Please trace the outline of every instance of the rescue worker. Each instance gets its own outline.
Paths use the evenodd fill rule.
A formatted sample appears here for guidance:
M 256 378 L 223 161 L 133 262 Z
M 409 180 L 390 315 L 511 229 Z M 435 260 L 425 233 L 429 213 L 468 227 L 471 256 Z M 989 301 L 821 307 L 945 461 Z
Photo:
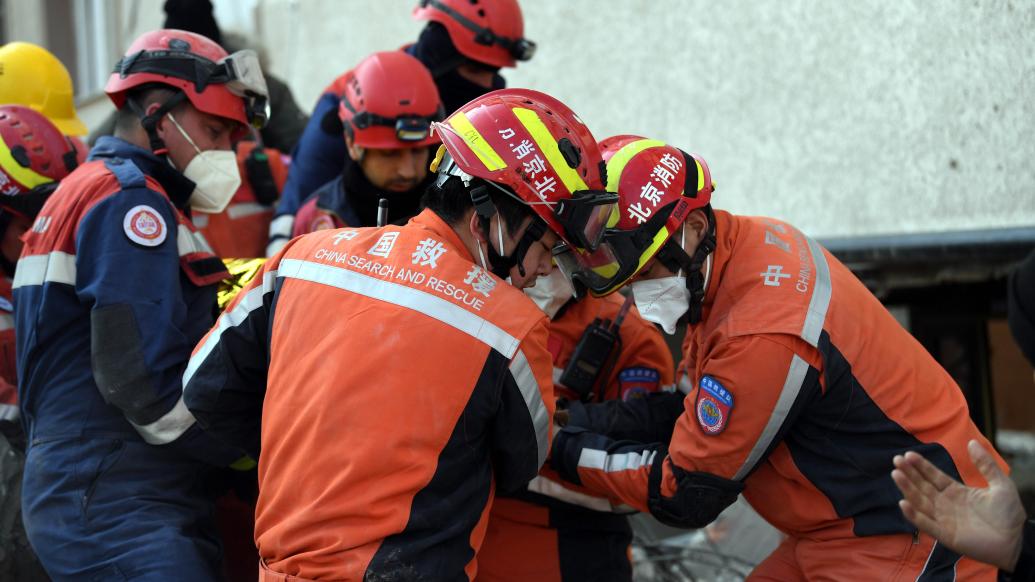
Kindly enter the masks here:
M 28 42 L 11 42 L 0 47 L 0 104 L 22 105 L 31 108 L 47 117 L 64 135 L 81 137 L 87 134 L 87 128 L 78 116 L 74 106 L 74 93 L 72 81 L 67 69 L 54 55 L 44 48 Z
M 22 249 L 21 237 L 32 224 L 42 205 L 63 178 L 81 162 L 79 151 L 68 137 L 43 115 L 30 108 L 16 105 L 2 105 L 0 109 L 0 268 L 3 272 L 0 276 L 0 580 L 48 580 L 30 545 L 22 524 L 20 494 L 24 460 L 25 437 L 18 415 L 12 282 L 15 272 L 15 266 Z
M 216 21 L 211 0 L 165 0 L 163 7 L 165 18 L 162 28 L 183 30 L 202 35 L 217 43 L 230 54 L 250 49 L 256 51 L 266 84 L 269 108 L 268 123 L 258 131 L 256 139 L 262 143 L 264 148 L 272 148 L 284 153 L 291 152 L 300 138 L 309 118 L 299 107 L 289 87 L 284 81 L 269 73 L 261 47 L 253 45 L 248 38 L 238 33 L 222 31 Z M 90 133 L 89 142 L 93 146 L 101 136 L 113 135 L 117 115 L 113 113 Z M 241 176 L 247 182 L 248 176 Z
M 629 283 L 642 315 L 672 333 L 681 317 L 689 321 L 683 365 L 690 394 L 669 443 L 621 442 L 569 424 L 552 444 L 551 465 L 569 481 L 618 498 L 672 526 L 698 528 L 707 525 L 742 493 L 762 517 L 789 536 L 754 572 L 753 580 L 932 580 L 945 578 L 994 579 L 993 569 L 953 553 L 904 519 L 896 504 L 900 496 L 890 476 L 892 456 L 912 449 L 963 483 L 984 483 L 966 456 L 970 438 L 993 450 L 970 420 L 965 400 L 954 381 L 840 262 L 793 226 L 776 219 L 737 216 L 710 208 L 713 187 L 708 167 L 700 158 L 654 140 L 628 138 L 611 157 L 607 169 L 609 188 L 620 192 L 620 218 L 593 256 L 557 257 L 578 284 L 601 296 Z
M 530 60 L 535 52 L 536 44 L 524 38 L 524 23 L 518 0 L 487 0 L 475 4 L 467 0 L 421 0 L 413 12 L 414 19 L 428 21 L 416 43 L 402 49 L 423 63 L 433 77 L 447 114 L 454 111 L 469 101 L 487 92 L 505 87 L 505 81 L 498 71 L 504 67 L 515 67 L 517 62 Z M 293 165 L 270 229 L 267 255 L 273 255 L 292 236 L 296 212 L 315 190 L 342 173 L 347 154 L 342 124 L 338 115 L 341 98 L 345 90 L 346 73 L 336 79 L 326 88 L 314 107 L 312 115 L 292 155 Z
M 212 323 L 217 282 L 227 273 L 188 220 L 190 207 L 216 213 L 228 202 L 239 182 L 230 140 L 250 124 L 261 124 L 266 113 L 263 80 L 252 52 L 229 55 L 206 37 L 178 30 L 158 30 L 140 36 L 116 66 L 104 89 L 120 112 L 115 137 L 101 138 L 88 161 L 69 175 L 46 203 L 25 239 L 14 282 L 20 408 L 29 437 L 23 492 L 23 509 L 27 533 L 48 573 L 53 579 L 217 580 L 221 549 L 211 526 L 212 500 L 203 487 L 207 466 L 226 467 L 242 457 L 242 452 L 220 444 L 203 432 L 182 403 L 180 379 L 192 348 Z
M 633 534 L 626 516 L 632 509 L 566 484 L 545 466 L 524 490 L 509 496 L 498 496 L 492 507 L 485 539 L 479 554 L 478 581 L 587 581 L 632 580 L 632 569 L 628 553 Z M 525 291 L 550 319 L 548 345 L 553 362 L 553 374 L 556 397 L 563 399 L 557 407 L 567 407 L 569 403 L 641 400 L 673 387 L 674 364 L 668 347 L 658 330 L 644 319 L 620 296 L 574 298 L 571 284 L 557 267 Z
M 205 428 L 226 441 L 259 456 L 259 494 L 255 531 L 265 580 L 470 580 L 477 572 L 475 556 L 483 538 L 494 491 L 511 491 L 526 485 L 546 459 L 554 407 L 546 317 L 519 290 L 550 270 L 551 249 L 560 236 L 580 248 L 594 248 L 617 197 L 602 191 L 602 159 L 588 129 L 561 102 L 535 91 L 516 89 L 489 93 L 434 126 L 443 143 L 433 164 L 438 179 L 427 195 L 427 208 L 404 226 L 324 230 L 293 239 L 241 293 L 197 347 L 184 376 L 184 402 Z
M 433 177 L 427 170 L 430 159 L 430 148 L 440 141 L 430 133 L 431 123 L 443 119 L 444 111 L 431 75 L 418 60 L 401 51 L 378 52 L 366 58 L 344 77 L 344 87 L 338 111 L 348 152 L 343 173 L 315 191 L 299 210 L 294 226 L 293 236 L 328 228 L 375 226 L 378 218 L 379 200 L 384 198 L 387 205 L 386 221 L 399 225 L 418 213 L 421 197 Z

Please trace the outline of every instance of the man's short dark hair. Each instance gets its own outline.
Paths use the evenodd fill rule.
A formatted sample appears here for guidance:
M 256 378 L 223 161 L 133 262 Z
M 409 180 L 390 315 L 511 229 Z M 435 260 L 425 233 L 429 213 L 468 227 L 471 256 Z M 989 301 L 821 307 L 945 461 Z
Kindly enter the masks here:
M 473 204 L 470 189 L 481 187 L 487 188 L 490 197 L 505 225 L 509 235 L 514 236 L 527 217 L 538 218 L 528 205 L 491 184 L 476 178 L 471 183 L 470 187 L 465 186 L 459 177 L 451 176 L 442 186 L 430 185 L 424 195 L 422 202 L 423 206 L 433 211 L 449 224 L 456 227 Z
M 115 130 L 122 132 L 130 132 L 140 126 L 140 117 L 132 104 L 136 104 L 136 109 L 145 110 L 149 104 L 156 102 L 163 103 L 174 96 L 177 90 L 167 85 L 156 83 L 150 83 L 129 90 L 126 94 L 126 99 L 122 107 L 117 111 Z M 174 112 L 185 104 L 185 101 L 173 108 Z

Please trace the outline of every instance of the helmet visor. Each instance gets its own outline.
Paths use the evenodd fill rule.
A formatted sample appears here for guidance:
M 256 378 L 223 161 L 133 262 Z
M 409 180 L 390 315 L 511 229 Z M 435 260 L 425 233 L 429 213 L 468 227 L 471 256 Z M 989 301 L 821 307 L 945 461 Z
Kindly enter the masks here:
M 594 295 L 604 295 L 611 291 L 615 281 L 619 280 L 625 269 L 611 248 L 606 242 L 594 251 L 588 252 L 581 252 L 572 249 L 563 243 L 554 247 L 553 256 L 555 262 L 565 276 L 572 281 L 576 289 L 583 288 L 587 289 Z
M 572 198 L 558 200 L 555 211 L 556 217 L 564 228 L 568 239 L 581 248 L 592 251 L 597 249 L 603 238 L 605 230 L 617 213 L 618 194 L 604 191 L 585 190 L 575 192 Z

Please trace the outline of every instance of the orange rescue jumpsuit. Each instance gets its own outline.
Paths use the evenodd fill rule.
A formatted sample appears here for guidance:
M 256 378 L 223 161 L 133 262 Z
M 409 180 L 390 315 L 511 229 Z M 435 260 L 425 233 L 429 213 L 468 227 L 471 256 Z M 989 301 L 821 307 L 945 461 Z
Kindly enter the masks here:
M 427 209 L 403 227 L 327 229 L 292 240 L 237 297 L 198 346 L 184 375 L 184 402 L 204 427 L 258 455 L 261 446 L 255 535 L 266 579 L 394 579 L 471 580 L 476 572 L 475 554 L 481 545 L 495 489 L 516 490 L 533 478 L 547 456 L 554 404 L 546 317 L 525 295 L 477 265 L 455 231 Z
M 967 579 L 994 580 L 994 569 L 958 555 L 916 531 L 896 506 L 901 496 L 890 477 L 892 456 L 914 449 L 969 486 L 986 484 L 969 460 L 965 445 L 972 438 L 993 450 L 971 421 L 963 395 L 951 378 L 845 266 L 794 227 L 774 219 L 738 217 L 717 210 L 717 247 L 701 323 L 690 327 L 684 366 L 692 386 L 669 447 L 623 443 L 577 428 L 565 428 L 553 444 L 552 463 L 566 479 L 618 497 L 672 525 L 702 528 L 741 493 L 766 520 L 790 536 L 753 574 L 754 580 L 950 580 L 957 574 Z
M 536 580 L 541 582 L 583 580 L 601 582 L 608 580 L 630 580 L 632 575 L 628 554 L 631 532 L 626 516 L 632 509 L 570 484 L 564 485 L 554 471 L 545 466 L 523 493 L 497 498 L 492 508 L 487 533 L 479 555 L 479 582 Z M 604 384 L 604 400 L 623 400 L 642 399 L 664 388 L 673 388 L 674 365 L 670 351 L 659 331 L 632 308 L 619 330 L 621 350 Z M 624 297 L 614 295 L 601 299 L 589 297 L 566 304 L 550 323 L 549 347 L 554 363 L 554 379 L 557 396 L 578 401 L 578 395 L 559 384 L 559 379 L 585 329 L 598 317 L 614 321 Z

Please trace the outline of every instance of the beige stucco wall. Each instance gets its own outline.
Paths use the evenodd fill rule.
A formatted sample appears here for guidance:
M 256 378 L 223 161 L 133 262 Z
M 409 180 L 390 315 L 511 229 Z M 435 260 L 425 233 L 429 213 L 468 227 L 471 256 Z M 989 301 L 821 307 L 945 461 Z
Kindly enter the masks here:
M 575 108 L 599 138 L 618 132 L 639 132 L 700 153 L 710 162 L 717 184 L 716 205 L 739 212 L 780 216 L 819 236 L 915 232 L 1035 225 L 1035 8 L 1035 4 L 1016 0 L 815 2 L 807 0 L 759 0 L 748 4 L 699 0 L 525 0 L 526 35 L 540 43 L 537 58 L 506 75 L 512 86 L 527 86 L 553 93 Z M 273 59 L 271 68 L 294 85 L 300 103 L 311 104 L 328 81 L 371 51 L 393 48 L 415 39 L 420 26 L 409 19 L 410 0 L 260 0 L 258 26 Z
M 701 0 L 523 0 L 527 36 L 540 44 L 535 60 L 505 73 L 512 86 L 527 86 L 555 94 L 574 108 L 599 138 L 627 131 L 663 139 L 705 156 L 717 181 L 716 205 L 741 213 L 780 216 L 819 236 L 925 232 L 1035 225 L 1035 3 L 1018 0 L 866 0 L 862 2 L 816 2 L 809 0 L 757 0 L 748 4 Z M 254 35 L 268 50 L 272 71 L 290 83 L 300 104 L 308 109 L 328 82 L 373 50 L 391 50 L 416 39 L 421 24 L 409 19 L 415 0 L 215 0 L 219 14 Z M 117 8 L 120 31 L 129 38 L 162 22 L 161 3 L 111 0 Z

